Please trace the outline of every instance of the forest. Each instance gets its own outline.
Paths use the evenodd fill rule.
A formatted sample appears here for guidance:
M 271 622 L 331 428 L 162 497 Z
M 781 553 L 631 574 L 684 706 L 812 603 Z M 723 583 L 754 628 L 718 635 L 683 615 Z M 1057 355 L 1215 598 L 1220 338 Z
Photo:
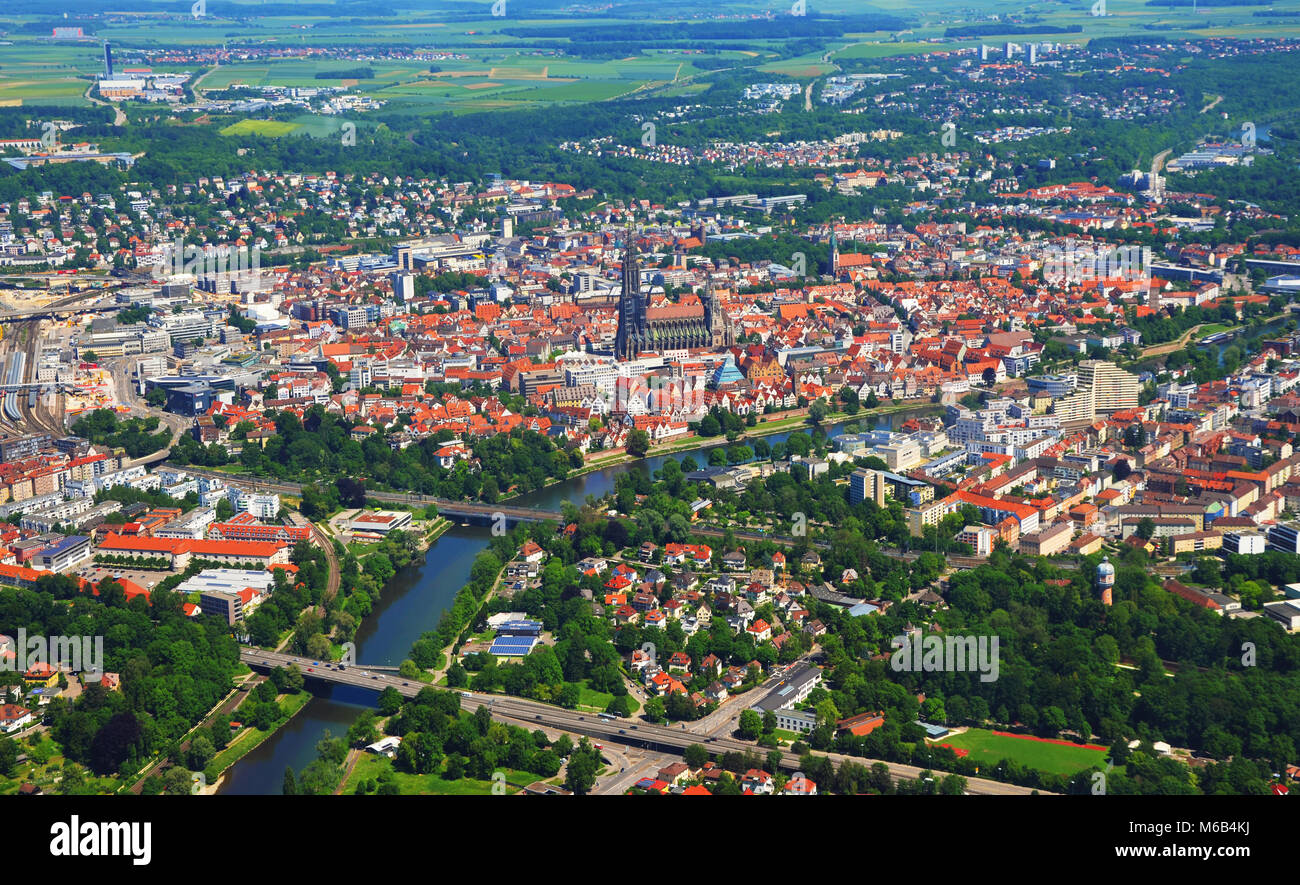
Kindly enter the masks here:
M 77 579 L 62 575 L 44 575 L 32 589 L 7 588 L 0 595 L 0 621 L 11 633 L 23 627 L 32 636 L 102 636 L 105 671 L 120 673 L 121 689 L 109 692 L 93 682 L 73 701 L 57 697 L 44 709 L 52 734 L 66 758 L 99 775 L 130 775 L 185 734 L 231 687 L 239 666 L 237 646 L 224 621 L 211 617 L 188 618 L 181 612 L 182 597 L 170 592 L 155 592 L 149 602 L 140 596 L 127 603 L 121 586 L 111 581 L 100 582 L 98 597 L 77 591 Z M 0 670 L 0 686 L 20 684 L 21 674 Z M 69 791 L 81 778 L 69 778 Z

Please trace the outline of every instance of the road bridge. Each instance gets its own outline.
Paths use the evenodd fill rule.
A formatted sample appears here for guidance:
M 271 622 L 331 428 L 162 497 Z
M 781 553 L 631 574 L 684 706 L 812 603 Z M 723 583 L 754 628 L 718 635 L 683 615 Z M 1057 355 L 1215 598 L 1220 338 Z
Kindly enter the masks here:
M 461 708 L 471 712 L 486 705 L 493 718 L 530 728 L 548 727 L 612 743 L 678 754 L 693 744 L 702 744 L 714 754 L 760 750 L 757 745 L 729 737 L 701 736 L 682 727 L 660 726 L 629 719 L 602 719 L 596 714 L 581 713 L 526 699 L 462 691 Z M 378 691 L 392 687 L 405 697 L 413 698 L 424 688 L 440 690 L 421 682 L 373 672 L 373 668 L 349 667 L 344 672 L 313 664 L 312 659 L 253 648 L 241 648 L 240 659 L 251 668 L 265 671 L 294 664 L 310 679 Z M 1035 791 L 1029 788 L 968 776 L 967 792 L 972 794 L 1025 795 Z M 884 761 L 894 781 L 915 780 L 922 773 L 919 767 Z M 879 760 L 833 754 L 824 754 L 837 766 L 847 760 L 870 767 Z M 799 768 L 799 759 L 787 753 L 780 764 L 782 768 L 793 771 Z
M 0 311 L 0 322 L 19 322 L 40 319 L 66 319 L 86 313 L 119 313 L 129 305 L 114 303 L 95 305 L 60 306 L 53 304 L 45 307 L 14 311 Z

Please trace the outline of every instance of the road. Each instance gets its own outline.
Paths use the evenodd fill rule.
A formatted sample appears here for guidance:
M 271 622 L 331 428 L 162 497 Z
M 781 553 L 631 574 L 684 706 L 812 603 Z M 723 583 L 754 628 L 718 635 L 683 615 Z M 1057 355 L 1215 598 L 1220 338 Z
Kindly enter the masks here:
M 94 98 L 91 94 L 94 88 L 93 82 L 86 90 L 83 97 L 92 104 L 102 106 L 112 107 L 115 115 L 113 125 L 118 127 L 126 125 L 127 118 L 121 107 L 115 104 L 111 104 L 100 99 Z
M 1172 153 L 1172 149 L 1166 149 L 1156 155 L 1153 159 L 1152 172 L 1158 174 L 1162 171 L 1165 162 L 1168 156 Z
M 603 744 L 611 743 L 649 751 L 679 755 L 689 744 L 702 743 L 716 756 L 729 751 L 744 752 L 759 749 L 756 745 L 729 737 L 708 736 L 701 741 L 700 736 L 684 727 L 658 726 L 618 719 L 606 720 L 592 714 L 570 711 L 522 698 L 462 692 L 461 707 L 470 712 L 485 704 L 494 718 L 532 728 L 556 728 L 573 734 L 586 735 Z M 405 697 L 414 697 L 426 684 L 368 670 L 361 664 L 342 672 L 325 668 L 308 658 L 246 647 L 240 653 L 241 660 L 251 668 L 266 670 L 295 663 L 310 678 L 379 691 L 391 686 Z M 1029 788 L 973 777 L 968 780 L 967 793 L 994 795 L 1026 795 L 1033 791 Z M 922 770 L 914 766 L 884 761 L 895 781 L 917 778 Z M 846 759 L 869 766 L 880 760 L 824 754 L 837 765 Z M 798 758 L 786 756 L 781 767 L 793 771 L 798 770 Z
M 1146 359 L 1166 354 L 1184 348 L 1192 337 L 1201 329 L 1203 324 L 1197 324 L 1184 332 L 1179 338 L 1172 341 L 1153 345 L 1143 348 L 1139 357 L 1133 362 L 1139 362 Z
M 192 419 L 152 407 L 137 393 L 137 389 L 131 378 L 133 372 L 132 365 L 142 357 L 135 355 L 106 360 L 102 364 L 108 371 L 115 401 L 128 407 L 131 415 L 141 417 L 157 417 L 160 422 L 172 430 L 174 440 L 181 434 L 187 432 L 192 425 Z

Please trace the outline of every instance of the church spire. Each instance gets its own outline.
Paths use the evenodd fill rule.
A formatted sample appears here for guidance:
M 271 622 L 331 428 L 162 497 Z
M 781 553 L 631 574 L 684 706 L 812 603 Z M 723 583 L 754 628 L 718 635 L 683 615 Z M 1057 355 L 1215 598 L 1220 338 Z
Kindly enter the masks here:
M 833 218 L 830 223 L 831 230 L 830 269 L 832 278 L 838 281 L 839 275 L 839 254 L 836 224 Z

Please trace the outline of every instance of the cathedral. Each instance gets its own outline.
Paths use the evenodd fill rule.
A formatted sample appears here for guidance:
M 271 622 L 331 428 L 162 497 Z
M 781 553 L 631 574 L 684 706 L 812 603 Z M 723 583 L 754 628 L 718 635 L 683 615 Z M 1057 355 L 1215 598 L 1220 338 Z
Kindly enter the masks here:
M 633 360 L 639 353 L 726 346 L 734 344 L 734 331 L 713 290 L 712 281 L 708 280 L 703 304 L 670 305 L 662 307 L 649 307 L 641 291 L 640 271 L 633 231 L 629 226 L 622 266 L 622 278 L 614 356 L 620 360 Z

